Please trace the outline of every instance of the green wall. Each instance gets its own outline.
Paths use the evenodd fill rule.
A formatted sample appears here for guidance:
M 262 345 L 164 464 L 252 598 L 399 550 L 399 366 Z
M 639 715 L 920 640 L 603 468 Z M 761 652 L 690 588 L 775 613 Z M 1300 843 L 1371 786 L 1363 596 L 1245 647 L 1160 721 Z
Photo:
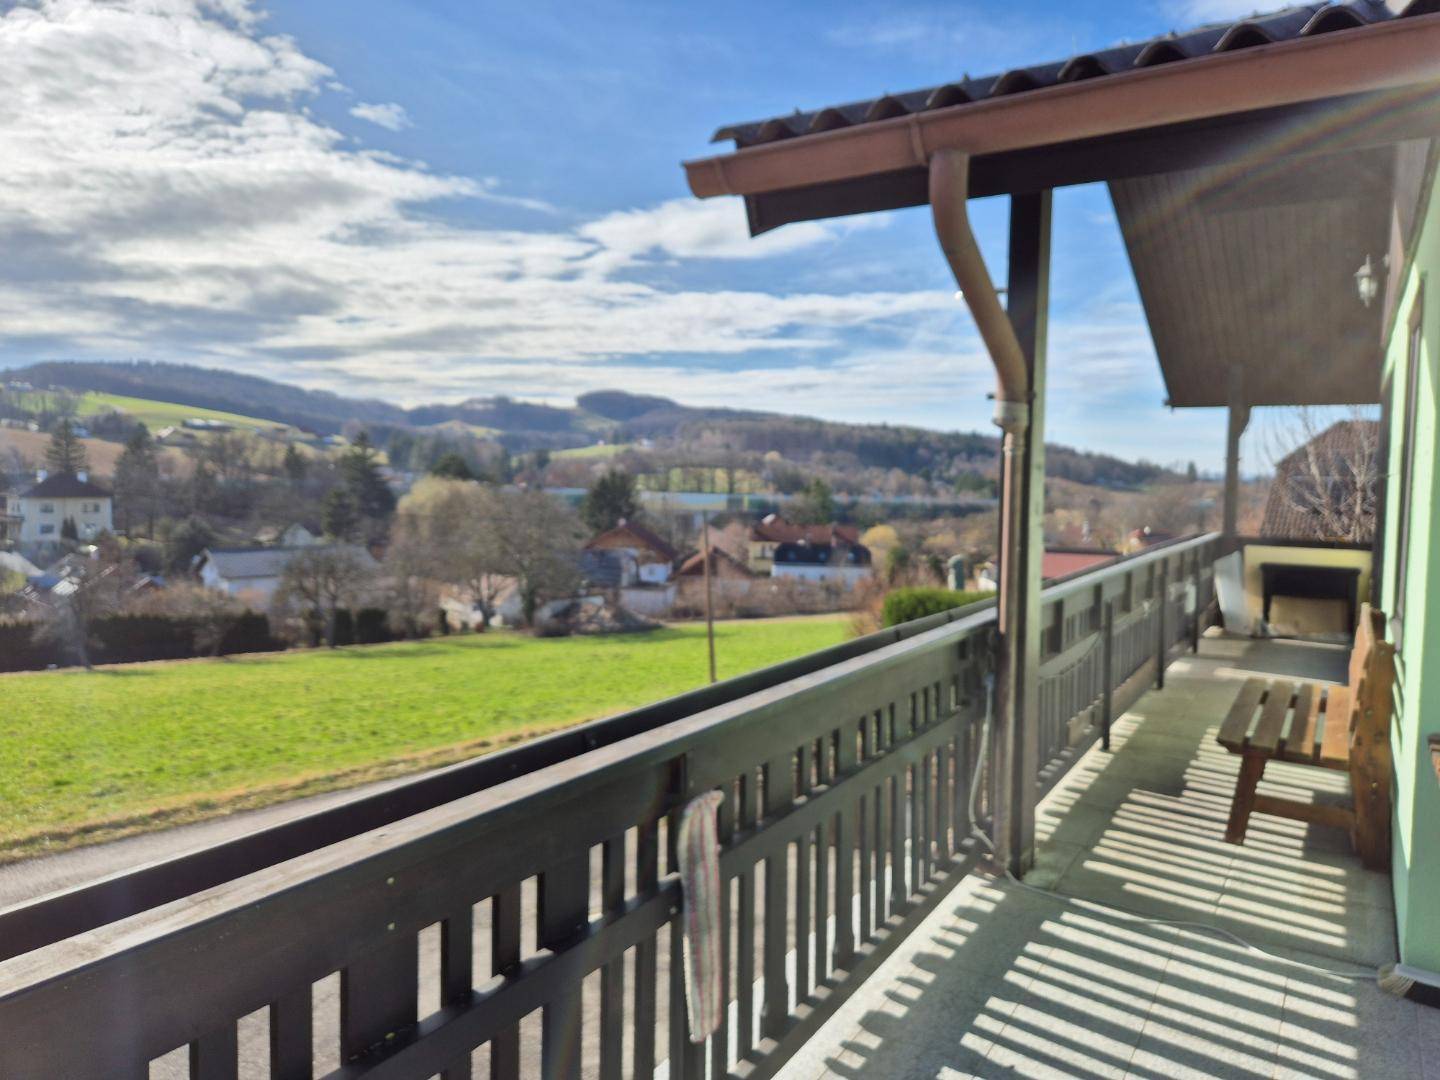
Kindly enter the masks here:
M 1440 548 L 1435 542 L 1440 524 L 1435 505 L 1440 499 L 1436 463 L 1440 453 L 1440 430 L 1437 414 L 1437 365 L 1440 355 L 1440 197 L 1430 199 L 1412 266 L 1408 269 L 1386 356 L 1386 374 L 1392 388 L 1381 604 L 1387 615 L 1395 611 L 1398 539 L 1397 510 L 1408 497 L 1410 517 L 1409 563 L 1405 600 L 1405 623 L 1397 659 L 1397 710 L 1391 733 L 1396 775 L 1393 883 L 1402 962 L 1440 972 L 1440 786 L 1430 762 L 1426 736 L 1440 731 Z M 1421 362 L 1416 390 L 1418 402 L 1413 475 L 1409 495 L 1400 492 L 1400 456 L 1405 416 L 1405 382 L 1411 313 L 1424 277 Z

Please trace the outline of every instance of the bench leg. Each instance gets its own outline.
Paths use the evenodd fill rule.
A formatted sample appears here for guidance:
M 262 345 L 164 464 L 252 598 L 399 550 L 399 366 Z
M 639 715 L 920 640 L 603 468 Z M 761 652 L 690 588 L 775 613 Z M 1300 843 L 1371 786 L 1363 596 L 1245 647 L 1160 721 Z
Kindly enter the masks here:
M 1255 807 L 1256 791 L 1258 783 L 1265 773 L 1266 757 L 1247 753 L 1242 760 L 1225 836 L 1227 842 L 1239 844 L 1244 841 L 1250 816 Z

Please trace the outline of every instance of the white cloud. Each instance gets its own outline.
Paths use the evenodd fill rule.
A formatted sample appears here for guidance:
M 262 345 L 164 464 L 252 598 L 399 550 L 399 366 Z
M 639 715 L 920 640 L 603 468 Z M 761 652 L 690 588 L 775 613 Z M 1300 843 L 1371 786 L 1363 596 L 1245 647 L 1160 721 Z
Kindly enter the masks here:
M 1247 18 L 1261 11 L 1275 10 L 1275 5 L 1256 4 L 1255 0 L 1166 0 L 1159 6 L 1162 12 L 1184 28 L 1204 23 L 1239 20 Z
M 355 105 L 349 111 L 350 115 L 369 122 L 396 133 L 413 125 L 403 106 L 396 103 L 385 103 L 379 104 L 362 102 Z
M 612 386 L 644 370 L 687 372 L 706 358 L 830 353 L 850 329 L 899 340 L 904 322 L 924 313 L 956 318 L 946 292 L 775 293 L 676 287 L 661 276 L 667 262 L 768 257 L 833 242 L 855 226 L 802 224 L 752 242 L 738 203 L 677 201 L 605 216 L 573 227 L 531 231 L 458 225 L 416 208 L 458 198 L 546 211 L 546 203 L 507 193 L 496 179 L 443 175 L 394 155 L 361 148 L 313 117 L 306 104 L 337 82 L 337 73 L 304 55 L 293 39 L 264 33 L 264 21 L 245 0 L 40 0 L 0 15 L 0 158 L 7 162 L 0 211 L 0 346 L 13 352 L 24 343 L 50 342 L 49 355 L 152 356 L 225 363 L 352 392 L 389 392 L 405 398 L 503 390 L 553 377 L 555 391 L 570 396 L 580 377 Z

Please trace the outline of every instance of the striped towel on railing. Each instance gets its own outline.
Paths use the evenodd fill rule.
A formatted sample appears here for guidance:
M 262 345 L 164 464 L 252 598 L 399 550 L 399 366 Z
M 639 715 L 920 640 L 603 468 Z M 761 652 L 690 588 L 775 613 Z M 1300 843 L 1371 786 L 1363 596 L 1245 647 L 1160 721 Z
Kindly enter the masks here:
M 681 813 L 676 848 L 683 893 L 683 916 L 686 947 L 684 960 L 685 984 L 690 1040 L 700 1044 L 718 1028 L 725 1005 L 721 993 L 720 907 L 722 899 L 719 866 L 719 849 L 716 813 L 723 800 L 722 792 L 712 791 L 693 799 Z

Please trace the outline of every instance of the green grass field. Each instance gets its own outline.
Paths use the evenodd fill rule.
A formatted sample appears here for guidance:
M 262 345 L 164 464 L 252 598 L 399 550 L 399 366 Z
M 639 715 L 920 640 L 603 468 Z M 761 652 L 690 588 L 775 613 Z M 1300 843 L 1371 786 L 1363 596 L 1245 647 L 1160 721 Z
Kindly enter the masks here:
M 118 410 L 129 414 L 152 429 L 167 425 L 177 425 L 191 417 L 224 422 L 237 426 L 257 429 L 284 426 L 277 422 L 216 410 L 158 401 L 97 392 L 86 392 L 81 398 L 78 408 L 79 415 L 88 416 L 111 410 Z
M 707 672 L 704 627 L 688 625 L 632 636 L 537 639 L 505 632 L 329 650 L 0 676 L 0 793 L 0 862 L 354 784 L 472 756 L 547 730 L 621 711 L 702 685 Z M 717 655 L 722 679 L 837 643 L 847 637 L 847 622 L 841 617 L 718 623 Z
M 559 450 L 552 453 L 552 458 L 561 459 L 605 459 L 614 457 L 631 448 L 635 444 L 627 443 L 606 443 Z

